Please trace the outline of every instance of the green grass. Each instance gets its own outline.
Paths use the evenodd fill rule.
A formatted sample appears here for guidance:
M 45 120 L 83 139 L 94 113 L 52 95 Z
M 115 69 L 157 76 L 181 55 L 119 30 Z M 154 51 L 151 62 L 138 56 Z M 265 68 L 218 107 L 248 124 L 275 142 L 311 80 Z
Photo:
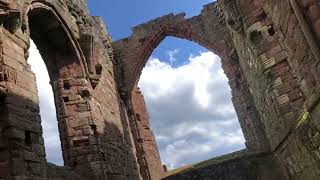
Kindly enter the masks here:
M 228 154 L 210 159 L 199 163 L 195 164 L 188 165 L 180 168 L 174 169 L 164 173 L 163 176 L 163 178 L 171 176 L 177 174 L 186 173 L 186 172 L 194 170 L 199 169 L 210 166 L 219 164 L 243 157 L 247 155 L 248 155 L 247 150 L 243 149 L 245 150 L 242 150 Z

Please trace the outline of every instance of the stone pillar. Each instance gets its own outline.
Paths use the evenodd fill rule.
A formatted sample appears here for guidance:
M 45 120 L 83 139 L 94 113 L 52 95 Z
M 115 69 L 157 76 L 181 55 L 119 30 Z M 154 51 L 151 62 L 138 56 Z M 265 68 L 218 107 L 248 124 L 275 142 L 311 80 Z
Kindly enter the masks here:
M 35 77 L 26 61 L 25 54 L 27 47 L 27 37 L 20 33 L 13 34 L 3 28 L 0 28 L 0 91 L 1 89 L 0 98 L 0 165 L 0 179 L 22 179 L 27 178 L 37 180 L 46 179 L 46 169 L 47 165 L 45 156 L 44 143 L 42 136 L 42 131 L 39 110 L 39 103 L 36 86 Z
M 253 98 L 253 95 L 251 91 L 248 83 L 245 77 L 245 74 L 242 70 L 238 54 L 235 49 L 230 50 L 226 51 L 229 52 L 228 55 L 224 55 L 221 59 L 222 65 L 224 72 L 228 78 L 229 82 L 228 82 L 231 89 L 232 99 L 233 104 L 245 139 L 245 143 L 246 147 L 249 151 L 257 153 L 270 151 L 270 147 L 264 127 L 264 125 L 260 116 Z
M 269 152 L 270 150 L 269 143 L 266 137 L 266 134 L 258 112 L 257 112 L 255 104 L 254 104 L 252 95 L 249 91 L 247 82 L 239 80 L 234 79 L 229 82 L 232 89 L 232 99 L 239 121 L 242 130 L 246 141 L 245 143 L 246 147 L 249 151 L 257 153 L 262 152 Z
M 144 180 L 156 180 L 160 179 L 163 172 L 163 168 L 160 157 L 159 150 L 158 150 L 154 135 L 151 129 L 149 121 L 149 117 L 145 103 L 144 98 L 139 88 L 136 86 L 132 93 L 131 104 L 132 104 L 133 112 L 130 121 L 132 132 L 134 139 L 136 147 L 137 152 L 137 156 L 140 167 L 140 172 Z
M 99 150 L 99 141 L 98 135 L 102 127 L 101 122 L 103 122 L 97 103 L 95 103 L 91 96 L 92 90 L 89 83 L 86 79 L 74 77 L 61 78 L 51 82 L 55 96 L 55 101 L 57 109 L 58 124 L 62 146 L 64 162 L 66 166 L 72 167 L 79 171 L 85 177 L 89 178 L 89 177 L 97 179 L 104 178 L 104 172 L 102 164 L 103 156 Z

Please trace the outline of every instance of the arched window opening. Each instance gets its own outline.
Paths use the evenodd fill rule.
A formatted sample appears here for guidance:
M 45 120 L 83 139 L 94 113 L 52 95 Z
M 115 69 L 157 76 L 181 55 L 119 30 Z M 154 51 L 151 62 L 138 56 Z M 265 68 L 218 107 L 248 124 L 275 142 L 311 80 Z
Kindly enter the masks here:
M 76 106 L 82 102 L 76 100 L 77 95 L 74 90 L 74 79 L 80 79 L 85 77 L 87 72 L 84 60 L 80 53 L 81 49 L 77 45 L 74 40 L 72 33 L 68 29 L 61 17 L 57 16 L 53 9 L 36 1 L 28 14 L 29 29 L 27 31 L 39 51 L 35 64 L 41 73 L 37 77 L 43 81 L 37 86 L 40 94 L 40 109 L 43 121 L 46 151 L 48 160 L 55 163 L 72 167 L 77 166 L 77 156 L 81 153 L 68 153 L 71 151 L 80 151 L 83 146 L 87 146 L 87 144 L 79 145 L 78 140 L 80 136 L 83 139 L 88 138 L 82 134 L 77 134 L 79 127 L 77 123 L 70 127 L 70 123 L 77 118 L 74 113 Z M 46 93 L 43 101 L 41 95 L 42 91 Z M 50 109 L 50 117 L 48 111 L 43 109 L 45 106 Z M 81 83 L 76 86 L 84 87 L 86 83 Z M 58 122 L 59 132 L 56 125 L 51 123 Z M 49 86 L 46 88 L 42 87 L 45 83 Z M 70 132 L 71 127 L 74 130 L 72 135 Z M 60 157 L 62 148 L 63 159 Z M 46 77 L 42 74 L 47 74 L 46 79 L 42 78 Z M 43 72 L 45 68 L 48 72 Z M 43 62 L 41 66 L 39 62 Z M 61 149 L 59 144 L 61 142 Z M 45 126 L 49 128 L 47 130 Z M 50 82 L 50 87 L 48 82 Z M 49 92 L 51 92 L 49 97 Z
M 29 57 L 27 61 L 36 77 L 37 86 L 40 103 L 40 114 L 42 122 L 43 131 L 43 135 L 44 139 L 47 159 L 48 161 L 57 165 L 63 165 L 63 161 L 60 141 L 56 113 L 56 109 L 54 101 L 54 97 L 52 88 L 50 84 L 50 80 L 46 66 L 34 42 L 31 41 L 29 52 Z M 26 143 L 30 140 L 26 139 Z
M 171 37 L 167 37 L 155 50 L 149 59 L 141 74 L 137 88 L 133 90 L 132 102 L 136 112 L 134 112 L 139 114 L 139 126 L 146 130 L 148 125 L 153 130 L 163 164 L 167 165 L 168 169 L 172 169 L 195 163 L 243 149 L 245 148 L 243 134 L 231 100 L 231 90 L 228 84 L 228 80 L 221 67 L 221 61 L 219 57 L 208 50 L 192 42 Z M 140 96 L 144 97 L 148 112 L 143 114 L 142 102 L 138 100 Z M 150 119 L 150 125 L 146 124 L 145 119 Z M 141 147 L 143 151 L 148 151 L 148 148 Z

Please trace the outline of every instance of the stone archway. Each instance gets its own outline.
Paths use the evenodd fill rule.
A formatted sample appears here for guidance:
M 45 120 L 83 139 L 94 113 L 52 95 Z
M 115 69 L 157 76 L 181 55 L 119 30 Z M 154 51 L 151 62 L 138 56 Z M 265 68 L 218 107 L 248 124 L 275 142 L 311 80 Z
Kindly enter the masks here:
M 135 27 L 132 36 L 112 43 L 104 25 L 99 17 L 90 17 L 85 0 L 61 0 L 57 1 L 47 0 L 0 0 L 0 125 L 0 179 L 47 179 L 47 163 L 45 157 L 35 78 L 26 62 L 30 35 L 36 40 L 48 67 L 56 97 L 65 162 L 75 170 L 88 179 L 141 179 L 133 137 L 134 131 L 132 123 L 137 121 L 135 110 L 131 101 L 132 92 L 150 53 L 161 41 L 164 37 L 169 35 L 194 41 L 213 51 L 222 58 L 222 64 L 232 90 L 233 100 L 246 141 L 247 149 L 256 152 L 269 152 L 284 168 L 283 172 L 288 174 L 294 179 L 316 179 L 319 175 L 319 115 L 319 25 L 319 4 L 317 0 L 282 0 L 222 0 L 206 5 L 199 16 L 185 19 L 183 14 L 165 16 Z M 52 36 L 43 41 L 45 33 L 37 39 L 36 30 L 50 30 Z M 151 172 L 146 166 L 141 169 Z
M 90 110 L 81 107 L 89 102 L 90 97 L 92 89 L 89 78 L 89 72 L 80 48 L 75 40 L 61 18 L 59 17 L 52 4 L 33 1 L 27 7 L 26 13 L 27 23 L 22 32 L 20 29 L 7 29 L 3 29 L 2 39 L 4 43 L 2 65 L 6 83 L 7 92 L 5 100 L 5 104 L 7 111 L 7 123 L 3 125 L 2 133 L 7 135 L 9 154 L 8 167 L 10 171 L 2 177 L 13 176 L 20 176 L 38 178 L 46 178 L 46 163 L 39 110 L 37 92 L 34 75 L 31 70 L 26 61 L 29 41 L 28 42 L 29 35 L 33 38 L 40 48 L 41 53 L 47 66 L 55 96 L 61 141 L 63 149 L 65 164 L 71 167 L 88 166 L 85 162 L 79 162 L 77 152 L 85 146 L 91 132 L 89 121 L 82 122 L 77 128 L 82 129 L 89 127 L 89 134 L 82 133 L 78 133 L 74 126 L 70 125 L 72 121 L 80 117 L 81 113 L 89 113 L 86 117 L 90 117 Z M 94 152 L 88 152 L 84 155 Z
M 54 92 L 64 163 L 69 168 L 60 167 L 66 171 L 74 171 L 86 178 L 103 179 L 107 177 L 119 178 L 128 177 L 135 179 L 139 177 L 133 148 L 130 144 L 129 133 L 125 130 L 121 120 L 120 104 L 118 102 L 118 94 L 114 91 L 115 87 L 114 81 L 109 75 L 113 75 L 112 54 L 110 43 L 111 39 L 107 32 L 103 29 L 104 25 L 99 17 L 89 17 L 85 2 L 80 0 L 75 2 L 49 1 L 28 1 L 6 2 L 0 1 L 4 8 L 5 16 L 1 16 L 3 25 L 0 35 L 1 39 L 0 79 L 1 113 L 1 142 L 2 156 L 0 168 L 0 178 L 19 178 L 46 179 L 49 175 L 55 178 L 72 178 L 70 177 L 55 177 L 60 174 L 52 174 L 51 165 L 47 165 L 42 134 L 41 122 L 39 112 L 39 103 L 35 81 L 35 77 L 26 61 L 28 57 L 29 38 L 32 38 L 37 45 L 48 70 L 52 87 Z M 124 167 L 122 161 L 130 162 Z M 113 146 L 113 141 L 117 141 L 117 147 Z M 110 167 L 109 161 L 116 161 Z
M 39 44 L 40 50 L 41 53 L 50 72 L 49 74 L 51 79 L 56 80 L 60 78 L 64 78 L 63 76 L 79 77 L 88 78 L 89 75 L 87 63 L 85 62 L 85 58 L 81 49 L 78 43 L 72 35 L 66 24 L 58 16 L 54 9 L 42 3 L 34 1 L 30 5 L 27 14 L 29 28 L 25 31 L 29 31 L 30 37 L 34 40 L 36 44 Z M 74 67 L 73 74 L 70 72 L 58 72 L 65 65 L 65 71 Z M 68 56 L 64 58 L 60 56 Z
M 221 57 L 222 67 L 229 80 L 230 85 L 233 97 L 232 99 L 236 110 L 238 114 L 239 121 L 245 136 L 246 143 L 246 147 L 253 152 L 269 152 L 269 146 L 263 126 L 258 113 L 254 104 L 252 96 L 242 70 L 240 63 L 239 58 L 230 35 L 222 23 L 223 19 L 219 16 L 218 12 L 211 11 L 212 5 L 205 8 L 200 15 L 189 19 L 185 19 L 185 14 L 180 14 L 176 15 L 170 14 L 137 26 L 133 28 L 132 36 L 112 43 L 115 52 L 116 66 L 116 73 L 120 92 L 129 109 L 132 133 L 135 140 L 138 160 L 140 167 L 143 171 L 141 173 L 144 179 L 157 179 L 162 169 L 157 148 L 150 145 L 150 141 L 156 147 L 155 139 L 151 130 L 142 129 L 143 124 L 149 124 L 148 120 L 147 110 L 144 104 L 144 98 L 137 86 L 142 71 L 154 49 L 158 46 L 165 37 L 170 36 L 184 39 L 195 42 L 213 52 Z M 158 157 L 158 159 L 154 158 L 150 157 Z
M 120 87 L 124 93 L 131 92 L 145 65 L 149 57 L 153 51 L 166 36 L 171 36 L 188 40 L 193 41 L 217 54 L 222 57 L 227 57 L 231 50 L 232 50 L 231 41 L 228 37 L 223 37 L 226 33 L 225 31 L 217 26 L 218 31 L 214 32 L 209 31 L 209 27 L 202 29 L 199 27 L 204 24 L 207 19 L 204 19 L 201 15 L 189 19 L 185 19 L 185 14 L 180 14 L 176 15 L 170 14 L 143 24 L 142 24 L 133 28 L 133 32 L 131 36 L 125 39 L 114 42 L 112 44 L 114 48 L 117 63 L 121 63 L 123 69 L 117 69 L 119 77 L 124 76 L 123 79 L 126 82 L 120 82 L 125 85 Z M 212 16 L 213 24 L 219 21 L 216 16 Z M 125 75 L 120 73 L 125 72 Z M 205 38 L 210 36 L 210 38 Z
M 84 58 L 83 53 L 79 46 L 77 46 L 66 26 L 53 9 L 45 4 L 37 2 L 32 2 L 28 12 L 28 21 L 29 27 L 26 31 L 30 32 L 30 36 L 38 46 L 49 73 L 51 83 L 54 94 L 57 113 L 58 123 L 65 164 L 70 167 L 75 167 L 82 163 L 76 161 L 77 157 L 71 154 L 84 147 L 87 140 L 87 135 L 77 131 L 86 127 L 90 127 L 90 122 L 82 122 L 82 124 L 75 122 L 81 113 L 82 114 L 89 113 L 89 110 L 85 108 L 79 111 L 79 107 L 84 106 L 89 100 L 92 89 L 89 78 L 87 65 Z

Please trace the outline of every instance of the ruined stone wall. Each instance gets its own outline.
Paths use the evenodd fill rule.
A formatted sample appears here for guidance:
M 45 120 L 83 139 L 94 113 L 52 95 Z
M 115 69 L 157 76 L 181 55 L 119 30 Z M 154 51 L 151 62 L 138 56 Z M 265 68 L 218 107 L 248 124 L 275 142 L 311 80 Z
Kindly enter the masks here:
M 161 176 L 164 170 L 160 159 L 160 155 L 157 146 L 156 142 L 155 137 L 149 123 L 149 117 L 143 95 L 139 88 L 136 86 L 132 93 L 132 103 L 135 119 L 131 119 L 132 131 L 135 140 L 137 153 L 137 157 L 140 167 L 140 172 L 144 180 L 161 179 Z
M 317 166 L 318 158 L 318 144 L 317 133 L 318 135 L 317 121 L 315 116 L 311 116 L 310 120 L 307 124 L 302 123 L 307 119 L 308 112 L 313 112 L 311 104 L 315 105 L 314 93 L 318 87 L 317 82 L 317 70 L 313 70 L 317 67 L 317 55 L 313 53 L 310 45 L 306 40 L 308 35 L 304 34 L 302 29 L 307 28 L 298 23 L 297 16 L 294 12 L 292 2 L 288 1 L 235 1 L 232 9 L 228 8 L 229 5 L 225 3 L 223 8 L 227 17 L 227 22 L 234 21 L 234 18 L 229 19 L 227 14 L 235 14 L 243 19 L 241 29 L 234 29 L 229 23 L 228 26 L 238 53 L 241 65 L 246 77 L 258 111 L 263 122 L 271 150 L 278 159 L 287 169 L 292 179 L 316 179 L 319 175 L 319 170 Z M 304 7 L 297 7 L 303 11 Z M 248 3 L 253 4 L 248 8 Z M 312 28 L 311 24 L 306 27 Z M 300 1 L 294 1 L 298 4 Z
M 241 68 L 249 85 L 249 90 L 253 96 L 257 108 L 262 119 L 269 143 L 273 151 L 291 129 L 295 127 L 296 124 L 294 119 L 297 119 L 301 111 L 300 108 L 304 101 L 304 97 L 299 87 L 298 81 L 296 79 L 294 73 L 290 68 L 287 59 L 287 53 L 276 37 L 274 28 L 272 22 L 268 21 L 267 16 L 258 4 L 250 10 L 242 8 L 247 5 L 243 2 L 239 2 L 244 4 L 240 10 L 245 10 L 239 15 L 243 18 L 241 28 L 236 30 L 229 26 L 232 37 L 239 56 Z M 224 4 L 224 8 L 228 9 L 228 13 L 234 13 L 237 9 L 229 9 L 228 6 L 235 6 L 230 4 Z M 227 21 L 232 21 L 231 20 L 227 18 Z
M 119 86 L 119 90 L 122 95 L 130 104 L 131 98 L 131 91 L 139 79 L 142 70 L 152 52 L 166 36 L 172 36 L 182 38 L 193 41 L 211 50 L 219 55 L 222 59 L 223 68 L 228 78 L 232 91 L 234 103 L 239 116 L 240 124 L 244 132 L 247 147 L 253 151 L 261 152 L 268 151 L 269 147 L 261 122 L 253 101 L 252 96 L 248 90 L 248 85 L 242 74 L 238 60 L 237 52 L 233 46 L 233 43 L 221 18 L 220 13 L 216 7 L 216 4 L 211 4 L 206 6 L 200 15 L 189 19 L 184 19 L 185 14 L 171 15 L 164 16 L 133 28 L 133 33 L 130 37 L 112 43 L 115 54 L 116 79 Z M 135 123 L 138 118 L 132 117 L 131 122 Z M 142 134 L 139 132 L 133 132 L 133 134 Z M 141 156 L 145 156 L 143 153 Z M 143 131 L 138 129 L 138 131 Z
M 247 150 L 257 153 L 266 152 L 271 153 L 279 165 L 283 174 L 294 180 L 313 180 L 319 178 L 320 146 L 319 74 L 320 6 L 318 0 L 222 0 L 206 5 L 200 15 L 187 19 L 184 14 L 170 14 L 134 27 L 131 37 L 113 42 L 100 18 L 90 16 L 84 0 L 67 1 L 63 0 L 52 1 L 48 0 L 0 0 L 0 179 L 50 179 L 45 154 L 35 77 L 27 63 L 30 38 L 36 43 L 47 67 L 54 93 L 64 162 L 69 172 L 76 172 L 85 179 L 158 179 L 163 171 L 154 136 L 149 126 L 149 119 L 142 94 L 135 88 L 143 68 L 152 52 L 166 36 L 172 36 L 196 42 L 220 56 L 223 69 L 227 76 L 232 90 L 232 99 L 245 137 Z
M 233 100 L 246 141 L 247 148 L 256 152 L 262 152 L 269 151 L 269 146 L 260 117 L 255 106 L 253 96 L 249 90 L 249 86 L 240 64 L 238 55 L 228 31 L 223 16 L 215 3 L 206 6 L 200 15 L 189 19 L 185 19 L 184 14 L 175 15 L 171 14 L 161 17 L 141 25 L 134 27 L 132 35 L 129 37 L 112 43 L 115 54 L 115 71 L 117 84 L 120 92 L 124 100 L 130 104 L 128 108 L 132 107 L 135 112 L 135 106 L 132 102 L 131 92 L 138 81 L 143 68 L 152 52 L 166 36 L 172 36 L 193 41 L 207 48 L 220 56 L 222 60 L 222 66 L 229 80 L 229 83 L 232 90 Z M 144 128 L 132 128 L 134 134 L 143 134 Z M 139 123 L 136 117 L 132 116 L 130 122 L 133 124 Z M 137 151 L 138 157 L 143 157 L 147 155 L 142 151 Z M 139 141 L 138 136 L 134 136 L 135 142 Z M 152 137 L 145 137 L 144 138 L 149 139 Z M 146 163 L 151 165 L 151 161 Z M 144 166 L 142 163 L 140 166 Z
M 9 179 L 9 177 L 36 177 L 40 179 L 46 177 L 46 163 L 44 146 L 44 142 L 42 136 L 42 131 L 39 111 L 37 91 L 35 83 L 35 77 L 25 59 L 24 47 L 27 48 L 26 39 L 18 38 L 5 29 L 1 27 L 1 58 L 0 62 L 1 80 L 0 85 L 2 90 L 1 93 L 2 100 L 1 121 L 1 159 L 0 176 L 4 179 Z
M 214 52 L 221 57 L 224 71 L 228 77 L 233 97 L 233 101 L 246 141 L 247 149 L 258 152 L 271 152 L 286 169 L 292 179 L 316 179 L 319 175 L 319 169 L 317 165 L 319 161 L 318 124 L 318 82 L 319 44 L 319 5 L 318 1 L 288 0 L 284 1 L 260 0 L 243 0 L 225 1 L 221 0 L 205 6 L 200 15 L 189 19 L 184 19 L 182 14 L 165 16 L 135 27 L 132 36 L 113 43 L 116 60 L 116 76 L 120 91 L 130 100 L 130 93 L 138 79 L 143 68 L 154 48 L 167 36 L 173 36 L 194 41 Z
M 318 80 L 319 76 L 318 66 L 319 62 L 319 39 L 317 39 L 317 34 L 319 33 L 319 29 L 315 28 L 317 23 L 319 6 L 318 2 L 314 1 L 284 1 L 280 2 L 270 1 L 264 5 L 265 11 L 269 13 L 268 17 L 273 21 L 279 40 L 288 53 L 288 57 L 290 64 L 290 68 L 294 71 L 300 87 L 306 99 L 304 103 L 300 108 L 305 111 L 305 113 L 309 112 L 311 115 L 304 124 L 300 122 L 298 127 L 293 132 L 289 134 L 286 140 L 279 148 L 276 152 L 277 157 L 286 164 L 290 173 L 294 179 L 313 179 L 319 177 L 319 169 L 317 165 L 319 162 L 319 140 L 318 136 L 319 132 L 319 106 L 318 102 L 319 98 L 318 94 L 319 84 Z M 282 9 L 286 11 L 278 11 L 278 9 Z M 310 38 L 314 43 L 310 42 Z
M 39 103 L 34 75 L 26 61 L 28 56 L 29 41 L 30 37 L 34 40 L 46 64 L 54 93 L 63 155 L 65 165 L 70 167 L 86 179 L 140 179 L 139 171 L 135 155 L 135 150 L 128 124 L 125 120 L 120 98 L 116 89 L 113 71 L 113 52 L 110 44 L 111 40 L 101 19 L 89 16 L 85 1 L 29 1 L 0 1 L 1 13 L 0 51 L 1 127 L 1 156 L 0 179 L 46 179 L 48 175 L 44 147 L 39 109 Z

